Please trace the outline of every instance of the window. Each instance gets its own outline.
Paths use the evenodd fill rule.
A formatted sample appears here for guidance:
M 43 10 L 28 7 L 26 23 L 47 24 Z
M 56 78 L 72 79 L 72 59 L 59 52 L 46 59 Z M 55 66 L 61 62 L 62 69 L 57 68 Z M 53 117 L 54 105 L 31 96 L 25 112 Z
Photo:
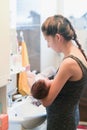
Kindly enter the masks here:
M 71 22 L 74 24 L 75 28 L 80 29 L 87 29 L 87 0 L 83 0 L 85 1 L 81 0 L 70 1 L 68 0 L 64 0 L 64 15 L 70 18 Z

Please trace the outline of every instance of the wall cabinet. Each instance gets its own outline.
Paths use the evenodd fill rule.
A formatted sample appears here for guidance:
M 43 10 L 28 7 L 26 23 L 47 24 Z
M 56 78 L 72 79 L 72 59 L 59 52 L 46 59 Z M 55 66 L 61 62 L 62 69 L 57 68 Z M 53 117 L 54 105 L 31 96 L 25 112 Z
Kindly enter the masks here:
M 8 79 L 10 75 L 10 59 L 9 61 L 10 53 L 10 36 L 9 38 L 10 33 L 9 35 L 10 31 L 9 33 L 10 25 L 9 27 L 10 22 L 9 21 L 10 19 L 9 14 L 10 16 L 9 9 L 9 0 L 1 0 L 2 5 L 1 3 L 0 6 L 0 101 L 2 109 L 1 111 L 2 113 L 6 113 L 7 109 L 6 111 L 6 86 L 8 82 Z
M 6 0 L 1 0 L 2 2 L 2 4 L 0 4 L 0 87 L 1 87 L 7 84 L 7 82 L 9 75 L 10 67 L 9 69 L 9 65 L 10 61 L 9 63 L 10 49 L 10 39 L 9 34 L 10 36 L 9 32 L 10 34 L 9 29 L 9 0 L 5 1 Z M 3 3 L 5 2 L 6 4 Z M 4 9 L 5 7 L 5 11 Z

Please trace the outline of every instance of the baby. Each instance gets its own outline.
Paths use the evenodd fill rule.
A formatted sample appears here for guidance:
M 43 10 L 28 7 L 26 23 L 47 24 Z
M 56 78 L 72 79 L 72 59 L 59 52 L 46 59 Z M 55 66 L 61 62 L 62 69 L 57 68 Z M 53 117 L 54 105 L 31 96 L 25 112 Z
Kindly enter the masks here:
M 49 91 L 50 87 L 50 80 L 47 79 L 53 79 L 56 73 L 56 70 L 52 67 L 50 67 L 41 73 L 37 74 L 34 75 L 30 70 L 30 66 L 26 66 L 26 71 L 28 76 L 30 87 L 31 85 L 31 95 L 35 98 L 39 100 L 45 98 L 47 95 Z M 32 85 L 33 80 L 33 77 L 35 77 L 35 81 Z
M 48 94 L 50 86 L 50 82 L 46 79 L 40 79 L 36 81 L 35 81 L 31 88 L 31 93 L 33 97 L 37 99 L 41 99 L 45 98 Z

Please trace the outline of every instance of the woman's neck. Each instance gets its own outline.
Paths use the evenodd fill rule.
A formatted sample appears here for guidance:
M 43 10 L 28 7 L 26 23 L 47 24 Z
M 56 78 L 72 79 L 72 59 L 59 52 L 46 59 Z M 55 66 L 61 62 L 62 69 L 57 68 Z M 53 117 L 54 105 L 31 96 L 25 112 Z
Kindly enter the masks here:
M 64 55 L 64 57 L 66 57 L 72 53 L 72 50 L 76 48 L 72 42 L 70 41 L 66 43 L 65 42 L 62 50 L 62 51 Z

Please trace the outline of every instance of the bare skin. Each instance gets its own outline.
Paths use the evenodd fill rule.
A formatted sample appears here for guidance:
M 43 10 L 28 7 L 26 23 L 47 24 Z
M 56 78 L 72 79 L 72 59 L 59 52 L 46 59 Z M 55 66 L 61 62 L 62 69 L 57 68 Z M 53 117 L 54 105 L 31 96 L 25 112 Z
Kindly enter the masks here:
M 52 103 L 60 92 L 67 80 L 73 81 L 80 80 L 82 77 L 83 76 L 81 68 L 79 66 L 76 61 L 70 58 L 67 58 L 63 60 L 59 68 L 59 70 L 54 79 L 55 80 L 50 81 L 51 83 L 51 84 L 48 96 L 40 101 L 42 102 L 42 103 L 45 107 L 51 105 L 49 104 L 53 104 Z M 45 36 L 46 42 L 47 40 L 48 47 L 50 47 L 57 52 L 61 52 L 65 55 L 63 56 L 66 57 L 70 55 L 73 55 L 78 57 L 83 63 L 87 68 L 87 63 L 84 57 L 81 52 L 72 42 L 73 41 L 68 41 L 68 42 L 64 40 L 64 39 L 61 35 L 57 34 L 55 37 L 47 36 Z

